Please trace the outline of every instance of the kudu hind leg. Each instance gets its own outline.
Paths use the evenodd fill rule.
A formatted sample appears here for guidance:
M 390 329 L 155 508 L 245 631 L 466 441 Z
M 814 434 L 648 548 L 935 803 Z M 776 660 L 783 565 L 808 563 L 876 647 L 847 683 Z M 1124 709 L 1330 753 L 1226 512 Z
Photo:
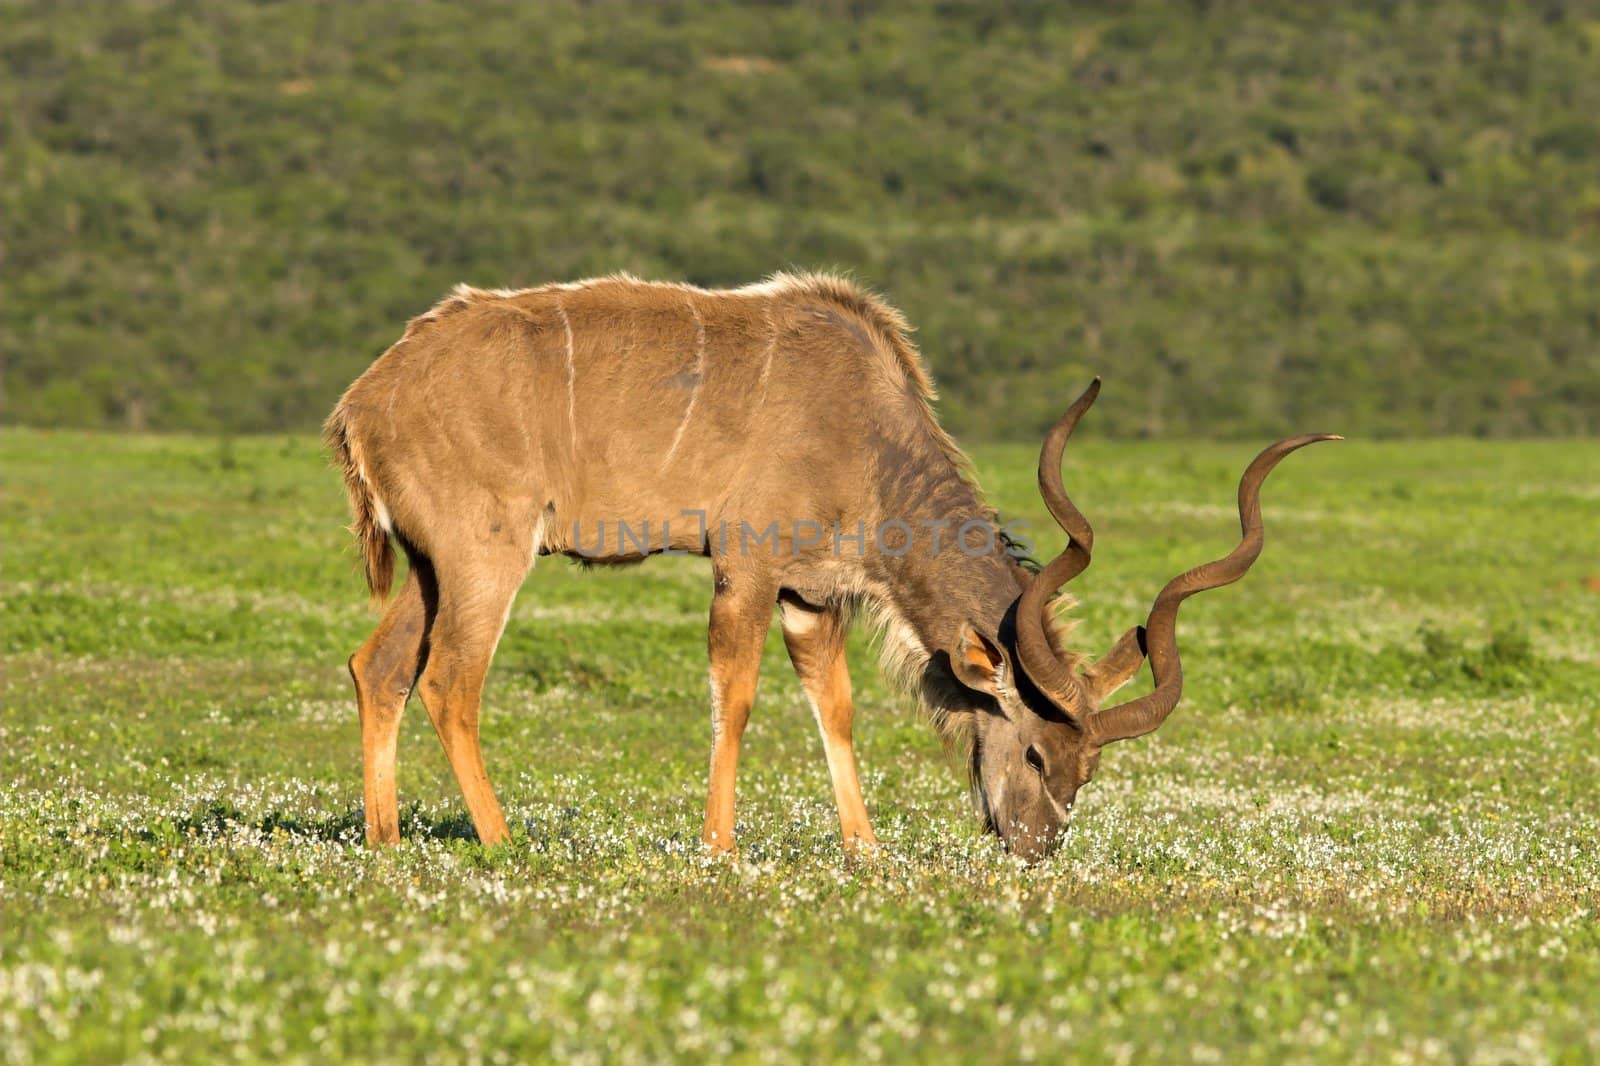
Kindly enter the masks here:
M 786 593 L 782 600 L 782 628 L 787 650 L 817 720 L 833 787 L 844 846 L 851 853 L 863 846 L 877 846 L 863 797 L 853 750 L 853 698 L 845 651 L 846 622 L 842 611 L 834 607 L 817 608 Z
M 756 576 L 717 575 L 708 636 L 711 680 L 713 747 L 702 841 L 712 852 L 729 853 L 735 849 L 735 782 L 740 743 L 756 693 L 763 649 L 769 628 L 776 589 Z
M 397 596 L 388 604 L 374 632 L 348 661 L 356 692 L 362 737 L 364 810 L 367 842 L 372 845 L 399 843 L 396 769 L 398 735 L 405 705 L 421 669 L 432 594 L 430 575 L 426 561 L 415 557 Z
M 419 682 L 420 694 L 458 782 L 480 841 L 487 846 L 509 839 L 508 827 L 487 775 L 480 748 L 479 721 L 482 688 L 512 602 L 529 567 L 527 553 L 496 552 L 493 556 L 439 568 L 439 605 L 429 633 L 427 662 Z

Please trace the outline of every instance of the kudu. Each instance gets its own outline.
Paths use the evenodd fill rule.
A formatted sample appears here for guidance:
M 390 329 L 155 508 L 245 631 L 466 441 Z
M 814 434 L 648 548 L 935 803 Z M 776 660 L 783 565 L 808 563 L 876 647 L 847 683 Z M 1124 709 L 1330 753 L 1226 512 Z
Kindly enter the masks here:
M 479 705 L 484 678 L 518 588 L 538 556 L 560 554 L 615 564 L 666 551 L 709 556 L 713 578 L 709 633 L 713 740 L 703 842 L 714 851 L 733 849 L 735 766 L 775 603 L 789 655 L 818 721 L 846 847 L 875 844 L 853 757 L 851 685 L 845 659 L 846 623 L 859 607 L 883 627 L 886 665 L 917 694 L 939 732 L 966 757 L 979 814 L 1010 850 L 1032 860 L 1058 846 L 1077 791 L 1095 771 L 1102 745 L 1153 731 L 1177 704 L 1183 680 L 1173 625 L 1184 598 L 1242 577 L 1262 548 L 1259 486 L 1280 458 L 1326 435 L 1294 437 L 1267 448 L 1246 471 L 1238 493 L 1244 540 L 1230 556 L 1175 577 L 1158 596 L 1149 617 L 1094 663 L 1064 650 L 1051 600 L 1089 562 L 1094 534 L 1061 485 L 1062 448 L 1099 389 L 1097 379 L 1045 437 L 1038 474 L 1045 504 L 1070 537 L 1066 550 L 1036 573 L 1014 559 L 957 446 L 934 419 L 932 387 L 898 311 L 840 278 L 781 274 L 757 286 L 717 291 L 621 276 L 514 291 L 460 288 L 421 317 L 349 388 L 326 423 L 326 440 L 345 477 L 371 594 L 381 603 L 393 585 L 392 537 L 409 557 L 408 573 L 371 636 L 350 659 L 362 731 L 366 833 L 371 843 L 398 841 L 395 760 L 400 713 L 417 685 L 484 844 L 509 836 L 479 750 Z M 1102 711 L 1099 705 L 1149 658 L 1156 684 L 1150 695 Z

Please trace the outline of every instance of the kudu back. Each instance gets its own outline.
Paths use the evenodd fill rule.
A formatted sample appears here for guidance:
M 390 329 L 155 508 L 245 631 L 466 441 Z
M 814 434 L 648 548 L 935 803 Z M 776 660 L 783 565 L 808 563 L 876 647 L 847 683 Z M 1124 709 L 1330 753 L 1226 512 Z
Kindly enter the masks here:
M 1098 391 L 1098 379 L 1046 436 L 1038 474 L 1045 503 L 1070 537 L 1066 550 L 1036 573 L 1014 558 L 961 453 L 933 416 L 934 391 L 899 312 L 845 280 L 827 275 L 779 275 L 760 284 L 727 291 L 617 277 L 513 291 L 460 288 L 422 316 L 347 391 L 326 423 L 326 441 L 346 480 L 370 594 L 385 606 L 375 631 L 350 659 L 362 730 L 366 832 L 372 844 L 398 841 L 395 753 L 401 712 L 415 687 L 437 731 L 484 844 L 509 836 L 479 750 L 481 686 L 517 591 L 538 556 L 562 554 L 593 563 L 632 562 L 664 551 L 709 557 L 713 574 L 709 634 L 713 742 L 703 841 L 714 851 L 733 849 L 735 765 L 775 604 L 790 658 L 819 723 L 846 848 L 876 845 L 860 789 L 851 739 L 853 707 L 844 643 L 849 620 L 861 611 L 883 628 L 885 666 L 920 700 L 940 734 L 966 757 L 980 818 L 1014 851 L 1032 860 L 1058 847 L 1076 792 L 1095 770 L 1103 744 L 1154 730 L 1177 703 L 1182 681 L 1174 624 L 1183 598 L 1240 578 L 1261 550 L 1260 483 L 1284 454 L 1328 435 L 1296 437 L 1269 447 L 1247 470 L 1239 490 L 1243 542 L 1230 556 L 1176 577 L 1160 594 L 1149 617 L 1094 663 L 1065 649 L 1052 609 L 1057 592 L 1089 563 L 1094 532 L 1062 488 L 1059 465 L 1067 439 Z M 1112 709 L 1100 705 L 1149 659 L 1156 691 Z M 410 563 L 392 598 L 395 544 Z

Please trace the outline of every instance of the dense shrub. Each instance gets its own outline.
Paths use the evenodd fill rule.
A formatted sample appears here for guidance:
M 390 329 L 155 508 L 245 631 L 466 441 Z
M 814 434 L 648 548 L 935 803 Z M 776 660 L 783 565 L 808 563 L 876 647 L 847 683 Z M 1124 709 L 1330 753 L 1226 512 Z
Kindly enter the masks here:
M 851 268 L 905 308 L 944 387 L 949 422 L 969 436 L 1032 436 L 1091 370 L 1115 384 L 1097 426 L 1119 434 L 1252 434 L 1322 425 L 1356 433 L 1593 434 L 1600 419 L 1600 9 L 1591 4 L 1115 5 L 654 4 L 194 3 L 8 4 L 0 38 L 4 284 L 0 329 L 8 418 L 26 423 L 247 430 L 311 426 L 402 324 L 455 282 L 528 284 L 619 269 L 710 284 L 743 283 L 785 266 Z

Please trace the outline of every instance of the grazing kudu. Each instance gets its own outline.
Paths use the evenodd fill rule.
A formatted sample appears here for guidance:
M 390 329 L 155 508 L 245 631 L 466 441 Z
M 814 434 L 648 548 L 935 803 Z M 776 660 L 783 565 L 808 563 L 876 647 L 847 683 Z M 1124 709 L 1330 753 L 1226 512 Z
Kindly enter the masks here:
M 326 424 L 327 441 L 345 477 L 372 596 L 382 602 L 393 585 L 392 537 L 409 557 L 408 573 L 372 635 L 350 659 L 362 728 L 366 833 L 371 843 L 398 841 L 395 759 L 400 713 L 417 685 L 484 844 L 509 835 L 479 752 L 479 704 L 484 678 L 519 585 L 541 554 L 619 564 L 664 551 L 709 556 L 713 575 L 709 636 L 713 741 L 703 840 L 714 851 L 734 848 L 734 771 L 775 603 L 790 658 L 818 720 L 846 847 L 876 844 L 859 784 L 851 740 L 853 705 L 844 649 L 847 620 L 858 607 L 886 629 L 885 660 L 967 758 L 980 816 L 1013 852 L 1035 859 L 1058 845 L 1077 790 L 1094 773 L 1103 744 L 1153 731 L 1177 703 L 1183 682 L 1173 626 L 1182 599 L 1240 578 L 1262 548 L 1258 487 L 1284 454 L 1324 436 L 1295 437 L 1270 447 L 1250 466 L 1239 489 L 1244 541 L 1229 557 L 1174 578 L 1157 599 L 1146 626 L 1132 629 L 1098 663 L 1064 651 L 1050 601 L 1089 562 L 1093 532 L 1063 491 L 1059 467 L 1065 441 L 1099 389 L 1094 383 L 1046 436 L 1038 475 L 1045 502 L 1071 538 L 1065 551 L 1036 574 L 1013 558 L 957 447 L 934 420 L 932 387 L 897 311 L 837 277 L 781 275 L 756 286 L 720 291 L 616 277 L 515 291 L 459 289 L 417 320 L 346 392 Z M 1100 702 L 1134 675 L 1148 654 L 1157 687 L 1149 696 L 1101 711 Z

